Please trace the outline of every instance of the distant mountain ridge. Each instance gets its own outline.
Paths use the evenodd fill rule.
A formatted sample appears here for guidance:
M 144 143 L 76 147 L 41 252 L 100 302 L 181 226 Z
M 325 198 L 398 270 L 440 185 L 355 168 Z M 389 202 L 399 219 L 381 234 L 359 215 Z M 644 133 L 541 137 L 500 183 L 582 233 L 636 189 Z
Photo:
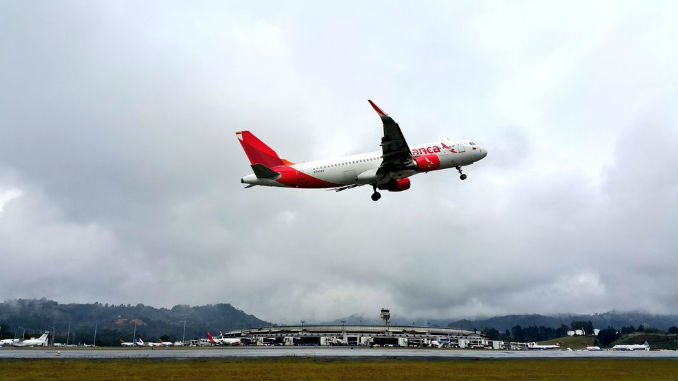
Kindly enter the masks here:
M 469 329 L 475 328 L 480 329 L 487 327 L 502 330 L 510 329 L 518 324 L 523 327 L 532 326 L 540 326 L 556 328 L 563 324 L 569 326 L 572 321 L 591 321 L 594 328 L 603 329 L 610 327 L 619 329 L 625 326 L 633 326 L 637 327 L 642 325 L 646 328 L 655 328 L 664 331 L 673 326 L 678 326 L 678 315 L 656 315 L 639 312 L 618 312 L 612 311 L 610 312 L 591 314 L 563 314 L 550 316 L 537 314 L 527 315 L 510 315 L 481 319 L 469 320 L 465 319 L 448 322 L 447 326 L 458 328 Z
M 540 326 L 552 328 L 557 328 L 564 324 L 568 326 L 574 321 L 591 321 L 595 328 L 605 329 L 611 326 L 619 329 L 625 326 L 637 326 L 642 325 L 646 328 L 656 328 L 664 331 L 673 326 L 678 326 L 678 315 L 657 315 L 639 312 L 624 312 L 610 311 L 610 312 L 591 314 L 560 314 L 556 315 L 522 314 L 508 315 L 484 318 L 455 320 L 447 319 L 406 319 L 393 315 L 390 322 L 393 325 L 413 325 L 445 327 L 464 329 L 476 329 L 493 328 L 503 331 L 518 325 L 523 327 L 534 326 Z M 345 318 L 331 321 L 330 324 L 339 324 L 343 321 L 347 324 L 384 324 L 379 318 L 369 318 L 359 315 L 352 315 Z
M 205 337 L 207 332 L 214 333 L 236 329 L 275 326 L 276 324 L 261 320 L 228 304 L 219 304 L 199 306 L 178 305 L 171 308 L 156 308 L 140 304 L 134 305 L 117 305 L 96 303 L 88 304 L 63 304 L 42 298 L 9 300 L 0 304 L 0 339 L 18 337 L 26 330 L 26 335 L 36 335 L 42 331 L 56 329 L 56 340 L 65 343 L 67 331 L 71 334 L 68 339 L 70 343 L 92 343 L 94 330 L 97 327 L 97 345 L 117 345 L 120 339 L 131 341 L 135 323 L 137 336 L 147 341 L 166 340 L 181 340 L 183 336 L 183 327 L 186 320 L 185 340 Z M 531 314 L 499 316 L 487 318 L 454 320 L 450 319 L 407 319 L 394 315 L 390 321 L 391 325 L 418 325 L 483 330 L 491 327 L 502 332 L 518 325 L 524 328 L 532 326 L 558 328 L 562 325 L 570 326 L 571 322 L 590 321 L 594 328 L 604 329 L 611 326 L 618 329 L 627 326 L 654 328 L 664 331 L 673 326 L 678 326 L 678 315 L 656 315 L 639 312 L 611 312 L 596 314 L 573 314 L 547 315 Z M 360 315 L 351 316 L 325 323 L 332 324 L 384 324 L 377 316 L 368 318 Z
M 133 305 L 117 305 L 96 303 L 90 304 L 62 304 L 44 299 L 24 299 L 10 300 L 0 303 L 0 334 L 1 338 L 20 336 L 24 330 L 29 334 L 36 334 L 42 331 L 55 329 L 57 341 L 66 341 L 69 323 L 71 335 L 69 342 L 92 342 L 95 325 L 97 329 L 97 342 L 108 346 L 118 343 L 120 339 L 131 341 L 135 323 L 137 336 L 147 340 L 156 340 L 163 337 L 167 340 L 181 340 L 183 336 L 184 321 L 186 321 L 185 339 L 205 337 L 207 332 L 215 332 L 244 328 L 269 326 L 269 323 L 235 308 L 229 304 L 219 304 L 198 306 L 176 305 L 170 309 L 150 307 L 142 304 Z

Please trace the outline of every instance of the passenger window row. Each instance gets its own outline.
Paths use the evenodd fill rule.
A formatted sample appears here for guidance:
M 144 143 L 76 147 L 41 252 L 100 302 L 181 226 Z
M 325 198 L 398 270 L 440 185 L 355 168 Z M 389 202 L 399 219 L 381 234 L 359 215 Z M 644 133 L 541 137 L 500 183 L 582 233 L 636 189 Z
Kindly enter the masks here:
M 345 162 L 326 165 L 314 168 L 314 172 L 316 170 L 329 168 L 336 167 L 344 165 L 352 164 L 356 164 L 362 162 L 366 162 L 381 159 L 381 155 L 380 157 L 377 157 L 366 159 L 357 160 Z

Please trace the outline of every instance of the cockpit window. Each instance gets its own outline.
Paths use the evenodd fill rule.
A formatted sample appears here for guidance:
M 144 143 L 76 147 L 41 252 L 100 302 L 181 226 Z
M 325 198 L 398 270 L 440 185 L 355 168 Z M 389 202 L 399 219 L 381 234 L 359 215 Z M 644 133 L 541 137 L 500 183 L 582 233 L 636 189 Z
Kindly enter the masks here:
M 472 146 L 473 146 L 477 145 L 473 142 L 468 143 Z

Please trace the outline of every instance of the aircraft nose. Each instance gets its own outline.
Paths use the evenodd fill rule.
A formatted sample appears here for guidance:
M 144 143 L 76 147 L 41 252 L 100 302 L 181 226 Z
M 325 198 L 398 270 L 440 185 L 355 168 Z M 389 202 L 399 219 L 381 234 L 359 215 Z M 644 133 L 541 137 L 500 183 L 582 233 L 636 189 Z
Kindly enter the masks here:
M 487 155 L 487 150 L 483 148 L 480 148 L 481 154 L 481 159 L 486 157 Z

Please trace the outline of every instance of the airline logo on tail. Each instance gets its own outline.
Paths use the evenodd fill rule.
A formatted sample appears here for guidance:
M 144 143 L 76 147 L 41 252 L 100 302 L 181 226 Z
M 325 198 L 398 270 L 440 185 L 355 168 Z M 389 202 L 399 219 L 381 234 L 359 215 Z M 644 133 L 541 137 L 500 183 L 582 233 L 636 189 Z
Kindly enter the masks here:
M 213 344 L 217 344 L 217 342 L 216 342 L 211 334 L 211 333 L 208 332 L 208 338 L 209 342 Z

